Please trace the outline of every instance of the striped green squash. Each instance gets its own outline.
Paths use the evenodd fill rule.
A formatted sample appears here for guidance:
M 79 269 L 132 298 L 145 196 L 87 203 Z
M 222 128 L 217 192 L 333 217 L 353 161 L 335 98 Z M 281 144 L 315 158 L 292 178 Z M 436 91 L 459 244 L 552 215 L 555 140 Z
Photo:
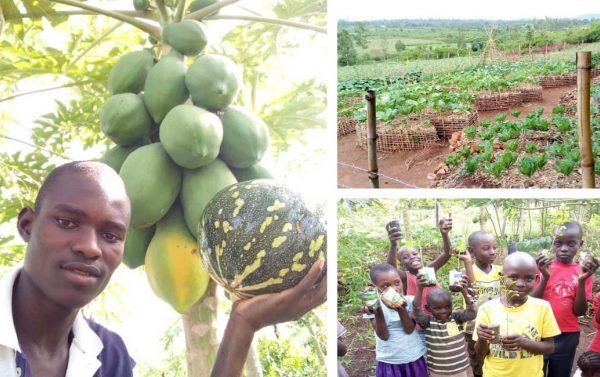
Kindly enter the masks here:
M 213 279 L 231 293 L 240 298 L 247 298 L 262 294 L 279 292 L 294 286 L 305 276 L 314 262 L 326 255 L 326 231 L 318 216 L 308 209 L 300 196 L 283 185 L 267 179 L 259 179 L 239 183 L 226 187 L 214 196 L 204 210 L 198 229 L 198 239 L 202 258 L 206 268 Z

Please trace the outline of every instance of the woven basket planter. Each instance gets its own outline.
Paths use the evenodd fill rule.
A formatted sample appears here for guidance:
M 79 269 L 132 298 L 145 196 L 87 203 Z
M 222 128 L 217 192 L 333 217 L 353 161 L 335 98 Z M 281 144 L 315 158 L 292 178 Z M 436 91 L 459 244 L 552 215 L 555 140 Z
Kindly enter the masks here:
M 551 88 L 568 86 L 576 84 L 577 80 L 577 76 L 574 72 L 570 74 L 566 74 L 557 76 L 546 76 L 538 78 L 540 85 L 544 88 Z
M 517 88 L 521 94 L 522 100 L 524 103 L 535 102 L 542 102 L 542 94 L 543 88 L 538 85 L 522 85 Z
M 508 110 L 516 101 L 517 103 L 517 98 L 514 92 L 503 92 L 499 93 L 495 92 L 480 92 L 477 96 L 475 102 L 475 107 L 477 111 Z
M 340 116 L 342 117 L 338 117 L 337 126 L 337 134 L 338 138 L 349 134 L 353 132 L 355 132 L 356 128 L 357 122 L 354 116 Z
M 477 124 L 479 118 L 477 111 L 473 112 L 469 112 L 453 113 L 449 112 L 445 113 L 435 113 L 430 115 L 429 118 L 432 125 L 436 130 L 437 134 L 440 139 L 449 139 L 453 133 L 464 130 L 464 127 Z
M 393 123 L 390 125 L 380 124 L 375 128 L 378 136 L 377 141 L 377 152 L 390 153 L 402 150 L 415 150 L 422 149 L 435 144 L 438 140 L 435 128 L 416 123 L 405 124 Z M 360 148 L 367 149 L 367 128 L 366 124 L 359 123 L 356 127 L 357 143 Z

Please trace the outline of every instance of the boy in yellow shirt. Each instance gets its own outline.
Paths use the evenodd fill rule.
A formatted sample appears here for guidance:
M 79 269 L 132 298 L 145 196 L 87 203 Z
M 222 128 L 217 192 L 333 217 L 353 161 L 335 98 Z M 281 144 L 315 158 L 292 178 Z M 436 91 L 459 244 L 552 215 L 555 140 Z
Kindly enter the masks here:
M 502 266 L 493 264 L 498 254 L 495 238 L 489 233 L 482 231 L 475 231 L 468 236 L 468 253 L 458 256 L 466 264 L 463 272 L 469 279 L 471 283 L 471 287 L 475 295 L 475 302 L 479 306 L 492 299 L 499 297 L 500 293 L 500 282 Z M 474 328 L 474 321 L 469 321 L 465 328 L 465 337 L 472 370 L 475 377 L 482 377 L 482 359 L 478 358 L 475 352 L 475 343 L 473 339 Z M 471 266 L 471 258 L 475 259 Z
M 521 252 L 511 254 L 504 260 L 503 269 L 501 296 L 484 304 L 479 310 L 476 320 L 476 331 L 473 335 L 477 355 L 484 359 L 483 370 L 483 377 L 543 377 L 543 355 L 552 353 L 554 349 L 553 337 L 561 334 L 549 303 L 546 301 L 528 296 L 534 287 L 536 276 L 536 264 L 534 259 L 528 254 Z

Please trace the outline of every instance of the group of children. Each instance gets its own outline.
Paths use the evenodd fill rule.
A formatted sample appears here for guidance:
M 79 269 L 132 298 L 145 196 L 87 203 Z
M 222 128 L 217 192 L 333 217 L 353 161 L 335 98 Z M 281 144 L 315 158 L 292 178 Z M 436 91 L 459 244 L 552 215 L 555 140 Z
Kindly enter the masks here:
M 467 369 L 471 366 L 474 376 L 541 377 L 570 377 L 576 349 L 579 342 L 579 326 L 577 317 L 586 313 L 587 301 L 591 299 L 592 276 L 598 267 L 598 262 L 590 257 L 581 262 L 573 261 L 583 242 L 583 231 L 578 222 L 567 222 L 554 232 L 552 245 L 553 259 L 542 253 L 535 258 L 524 252 L 514 252 L 506 257 L 502 266 L 493 264 L 497 257 L 497 246 L 493 236 L 483 231 L 476 231 L 469 236 L 467 252 L 457 254 L 464 264 L 463 277 L 457 287 L 464 299 L 464 310 L 453 311 L 451 293 L 437 285 L 431 286 L 419 270 L 424 267 L 419 251 L 409 247 L 397 248 L 402 235 L 399 227 L 387 228 L 390 243 L 388 263 L 372 265 L 370 272 L 371 280 L 380 292 L 392 287 L 405 297 L 405 305 L 391 308 L 384 304 L 372 309 L 364 308 L 376 334 L 376 377 L 467 376 Z M 600 375 L 600 336 L 596 336 L 587 351 L 578 359 L 579 375 L 583 377 Z M 443 253 L 427 266 L 437 269 L 444 265 L 452 256 L 449 234 L 453 224 L 451 218 L 442 218 L 438 224 L 443 241 Z M 600 327 L 600 293 L 595 299 L 596 314 L 592 325 Z M 396 260 L 401 262 L 403 270 L 396 269 Z

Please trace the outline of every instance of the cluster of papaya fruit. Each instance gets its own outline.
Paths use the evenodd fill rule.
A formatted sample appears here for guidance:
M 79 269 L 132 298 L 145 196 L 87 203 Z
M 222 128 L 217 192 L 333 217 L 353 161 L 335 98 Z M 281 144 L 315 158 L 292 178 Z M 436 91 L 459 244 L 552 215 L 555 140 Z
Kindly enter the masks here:
M 109 74 L 108 90 L 111 95 L 100 111 L 100 126 L 103 133 L 117 145 L 111 149 L 100 159 L 118 172 L 125 183 L 132 205 L 132 218 L 125 244 L 124 262 L 130 269 L 144 265 L 151 286 L 156 294 L 179 312 L 184 312 L 205 293 L 209 278 L 199 256 L 196 232 L 204 209 L 211 198 L 223 188 L 241 181 L 273 177 L 260 163 L 268 145 L 268 130 L 264 122 L 249 110 L 234 104 L 242 83 L 241 69 L 227 56 L 203 53 L 208 41 L 203 23 L 189 19 L 163 25 L 160 58 L 154 53 L 158 48 L 130 52 L 120 57 Z M 195 58 L 191 65 L 186 59 Z

